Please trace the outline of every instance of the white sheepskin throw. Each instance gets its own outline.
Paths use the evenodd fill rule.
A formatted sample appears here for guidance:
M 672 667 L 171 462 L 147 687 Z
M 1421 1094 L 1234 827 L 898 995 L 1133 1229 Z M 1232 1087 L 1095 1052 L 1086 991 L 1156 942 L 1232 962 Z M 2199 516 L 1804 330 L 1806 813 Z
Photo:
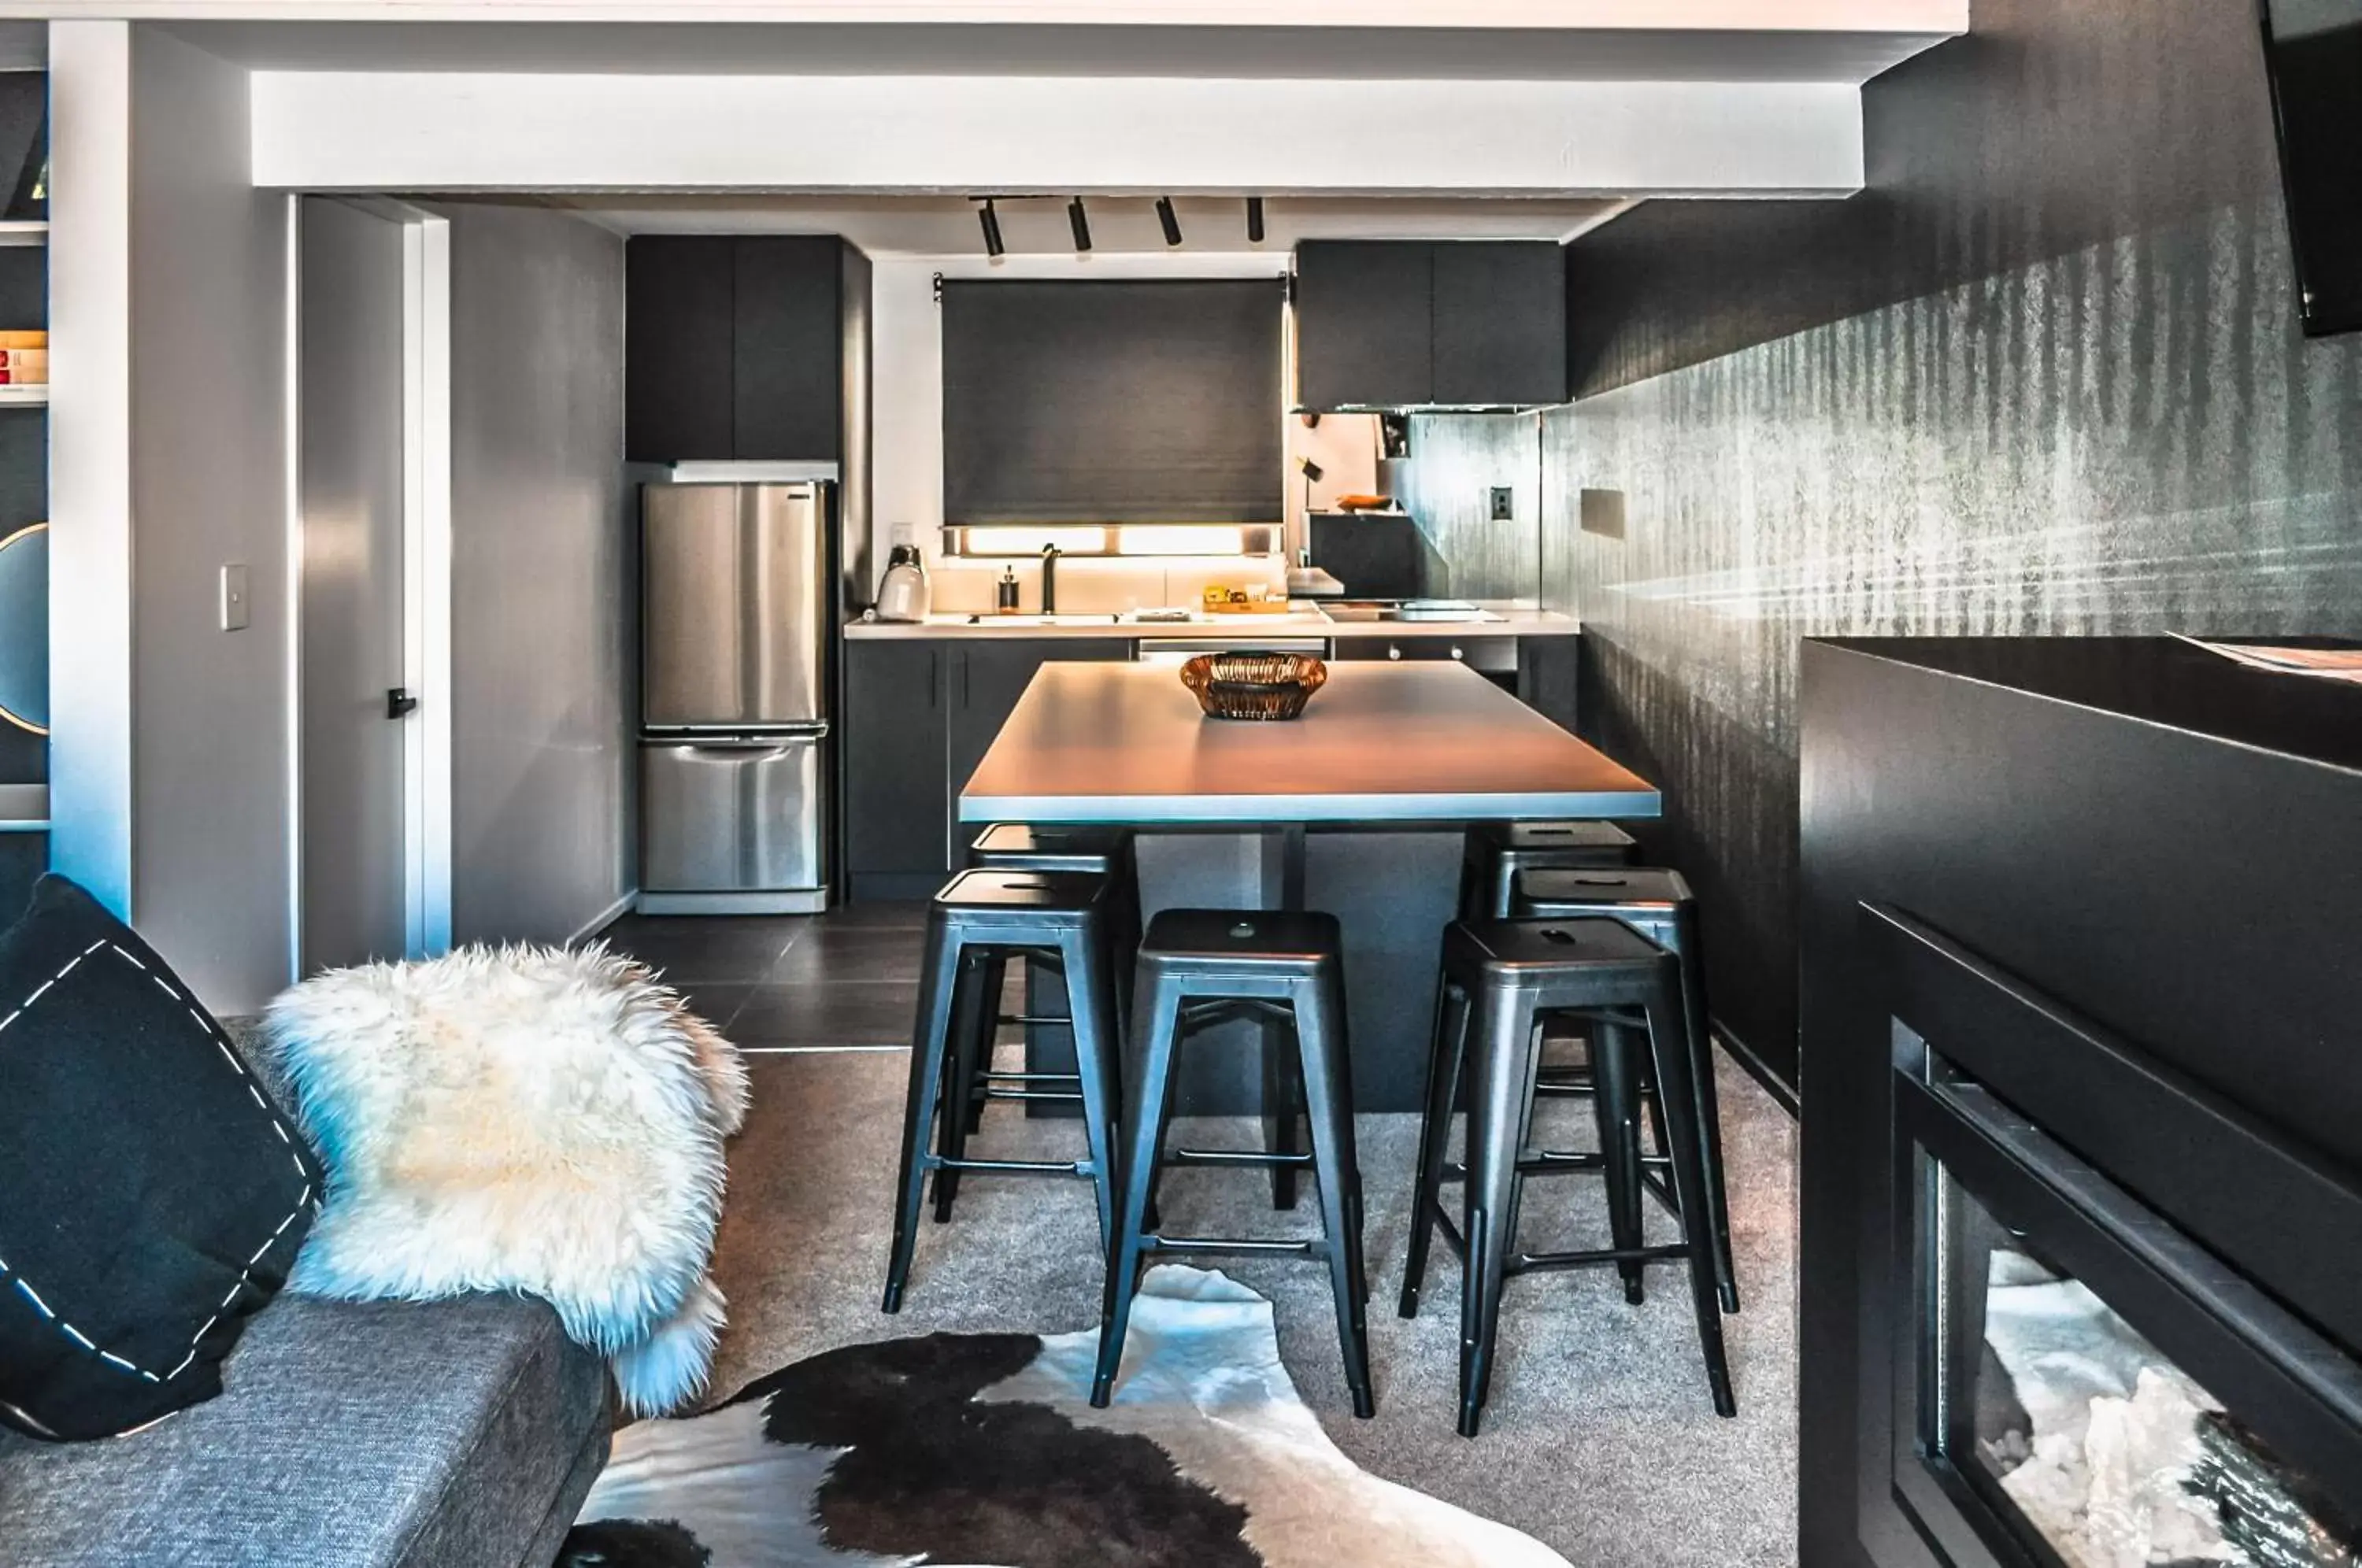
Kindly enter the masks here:
M 473 1291 L 518 1291 L 547 1299 L 574 1340 L 609 1357 L 625 1405 L 637 1415 L 678 1409 L 704 1387 L 724 1305 L 706 1273 L 725 1188 L 724 1139 L 742 1126 L 749 1090 L 739 1054 L 640 965 L 595 946 L 468 948 L 432 961 L 330 970 L 281 994 L 266 1013 L 267 1040 L 296 1093 L 301 1118 L 327 1170 L 326 1201 L 292 1272 L 290 1289 L 333 1298 L 429 1300 Z

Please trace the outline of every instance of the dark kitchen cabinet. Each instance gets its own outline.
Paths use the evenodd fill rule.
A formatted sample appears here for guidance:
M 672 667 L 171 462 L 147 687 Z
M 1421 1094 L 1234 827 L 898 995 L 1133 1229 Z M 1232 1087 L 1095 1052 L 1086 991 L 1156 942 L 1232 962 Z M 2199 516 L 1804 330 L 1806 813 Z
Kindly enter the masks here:
M 1567 394 L 1564 260 L 1562 248 L 1553 241 L 1440 243 L 1432 247 L 1432 402 L 1440 404 L 1546 404 L 1562 402 Z
M 1301 243 L 1296 250 L 1295 322 L 1297 339 L 1298 403 L 1309 409 L 1409 406 L 1432 402 L 1431 247 L 1424 243 L 1328 241 Z
M 1050 661 L 1129 661 L 1133 654 L 1128 639 L 1066 638 L 1012 641 L 979 638 L 954 643 L 948 769 L 949 843 L 955 852 L 954 866 L 960 864 L 980 824 L 956 823 L 956 799 L 1040 668 Z
M 1566 394 L 1564 249 L 1553 241 L 1307 241 L 1296 248 L 1297 404 L 1308 409 L 1540 405 L 1563 401 Z
M 1121 638 L 1047 638 L 1011 640 L 992 639 L 848 639 L 845 646 L 844 778 L 845 858 L 855 898 L 914 896 L 961 866 L 975 829 L 956 822 L 956 798 L 1042 664 L 1057 660 L 1131 660 L 1133 645 Z
M 914 640 L 848 640 L 844 649 L 845 711 L 842 725 L 845 778 L 844 811 L 847 869 L 856 878 L 913 875 L 940 876 L 947 863 L 944 831 L 948 794 L 946 767 L 950 643 Z
M 625 370 L 627 457 L 635 461 L 728 459 L 734 454 L 734 271 L 732 243 L 726 239 L 657 236 L 635 237 L 627 243 Z
M 844 313 L 846 246 L 836 237 L 810 236 L 642 236 L 626 245 L 626 454 L 634 461 L 732 460 L 839 460 L 843 454 Z

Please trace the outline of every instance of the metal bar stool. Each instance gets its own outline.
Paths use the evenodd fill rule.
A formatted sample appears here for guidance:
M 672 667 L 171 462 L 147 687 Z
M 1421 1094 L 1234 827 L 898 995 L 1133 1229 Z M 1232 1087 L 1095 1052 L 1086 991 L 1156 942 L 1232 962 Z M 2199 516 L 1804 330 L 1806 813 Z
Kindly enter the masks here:
M 1533 871 L 1520 874 L 1515 888 L 1515 911 L 1519 919 L 1617 919 L 1672 954 L 1679 962 L 1689 1034 L 1689 1058 L 1696 1119 L 1707 1178 L 1705 1188 L 1714 1238 L 1716 1281 L 1723 1311 L 1736 1314 L 1739 1307 L 1727 1209 L 1718 1100 L 1694 896 L 1678 871 L 1634 867 L 1612 870 Z M 1673 1195 L 1665 1183 L 1667 1141 L 1661 1103 L 1651 1082 L 1639 1086 L 1659 1153 L 1643 1160 L 1643 1185 L 1657 1199 L 1678 1211 Z M 1636 1231 L 1639 1221 L 1636 1211 L 1626 1221 Z
M 1105 827 L 997 823 L 988 825 L 968 848 L 970 866 L 999 870 L 1068 872 L 1100 875 L 1109 879 L 1107 905 L 1120 1032 L 1129 1015 L 1132 955 L 1140 934 L 1139 899 L 1128 831 Z M 1071 1032 L 1071 1012 L 1054 955 L 1045 954 L 1027 957 L 1024 1011 L 997 1017 L 994 1023 L 1027 1029 L 1030 1059 L 1024 1070 L 1008 1074 L 992 1069 L 988 1047 L 982 1070 L 974 1076 L 968 1115 L 969 1132 L 977 1130 L 986 1104 L 994 1099 L 1027 1101 L 1029 1110 L 1043 1104 L 1079 1105 L 1078 1077 L 1054 1060 L 1046 1068 L 1042 1057 L 1051 1053 L 1035 1042 L 1035 1031 Z M 999 992 L 993 992 L 993 1007 L 999 1006 Z
M 1461 912 L 1463 919 L 1506 919 L 1511 915 L 1514 880 L 1519 873 L 1536 870 L 1610 867 L 1629 864 L 1637 851 L 1636 840 L 1612 823 L 1589 821 L 1485 823 L 1473 827 L 1466 836 L 1467 852 L 1462 888 Z
M 1355 1150 L 1340 928 L 1335 917 L 1322 912 L 1167 910 L 1153 915 L 1139 950 L 1138 1008 L 1131 1023 L 1131 1082 L 1137 1087 L 1125 1110 L 1122 1148 L 1125 1159 L 1109 1270 L 1100 1348 L 1090 1399 L 1095 1407 L 1107 1407 L 1120 1365 L 1131 1311 L 1144 1261 L 1154 1254 L 1294 1254 L 1328 1263 L 1348 1382 L 1357 1417 L 1374 1414 L 1365 1316 L 1366 1284 L 1362 1246 L 1363 1196 Z M 1292 1023 L 1310 1132 L 1311 1153 L 1164 1151 L 1179 1046 L 1190 1027 L 1242 1014 L 1280 1015 Z M 1319 1190 L 1324 1234 L 1319 1239 L 1264 1240 L 1165 1235 L 1148 1216 L 1157 1171 L 1164 1165 L 1312 1169 Z
M 1120 1103 L 1116 1066 L 1117 1036 L 1104 877 L 1081 873 L 971 869 L 956 874 L 930 902 L 924 961 L 911 1051 L 894 1230 L 882 1310 L 898 1311 L 908 1278 L 927 1176 L 936 1171 L 936 1219 L 949 1220 L 960 1172 L 1044 1175 L 1088 1179 L 1093 1185 L 1103 1246 L 1112 1233 L 1115 1191 L 1113 1128 Z M 966 1153 L 972 1085 L 992 1043 L 992 1018 L 1009 959 L 1054 953 L 1071 1002 L 1087 1156 L 1072 1162 L 970 1159 Z
M 1686 1261 L 1699 1336 L 1716 1413 L 1735 1415 L 1713 1270 L 1713 1246 L 1689 1074 L 1688 1032 L 1678 960 L 1617 920 L 1456 922 L 1444 935 L 1443 988 L 1429 1071 L 1400 1314 L 1415 1317 L 1431 1233 L 1439 1229 L 1463 1261 L 1459 1431 L 1473 1437 L 1489 1391 L 1503 1284 L 1510 1275 L 1589 1265 Z M 1601 1025 L 1595 1034 L 1602 1145 L 1596 1166 L 1607 1176 L 1613 1214 L 1639 1186 L 1636 1077 L 1644 1048 L 1655 1069 L 1670 1132 L 1669 1162 L 1684 1234 L 1680 1244 L 1648 1247 L 1636 1233 L 1619 1233 L 1608 1249 L 1550 1253 L 1519 1253 L 1515 1244 L 1524 1176 L 1557 1168 L 1557 1163 L 1528 1151 L 1544 1013 L 1582 1013 Z M 1473 1040 L 1462 1226 L 1451 1226 L 1440 1203 L 1453 1092 Z

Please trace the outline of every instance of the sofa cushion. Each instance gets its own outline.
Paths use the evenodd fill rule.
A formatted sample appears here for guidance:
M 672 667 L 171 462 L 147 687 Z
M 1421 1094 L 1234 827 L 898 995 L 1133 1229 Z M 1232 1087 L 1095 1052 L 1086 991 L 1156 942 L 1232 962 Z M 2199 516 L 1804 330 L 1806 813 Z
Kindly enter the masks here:
M 279 1288 L 307 1231 L 322 1185 L 319 1167 L 298 1132 L 200 1004 L 153 951 L 70 880 L 44 878 L 24 919 L 0 933 L 0 1148 L 7 1151 L 7 1176 L 0 1185 L 0 1418 L 37 1435 L 78 1440 L 118 1433 L 211 1397 L 219 1390 L 218 1365 L 245 1322 Z
M 224 1370 L 224 1396 L 148 1430 L 96 1444 L 47 1445 L 0 1433 L 0 1538 L 6 1560 L 60 1568 L 155 1568 L 244 1563 L 513 1568 L 546 1539 L 552 1512 L 569 1519 L 603 1452 L 608 1392 L 602 1361 L 566 1339 L 547 1305 L 519 1297 L 475 1296 L 432 1303 L 342 1303 L 283 1295 L 254 1320 Z

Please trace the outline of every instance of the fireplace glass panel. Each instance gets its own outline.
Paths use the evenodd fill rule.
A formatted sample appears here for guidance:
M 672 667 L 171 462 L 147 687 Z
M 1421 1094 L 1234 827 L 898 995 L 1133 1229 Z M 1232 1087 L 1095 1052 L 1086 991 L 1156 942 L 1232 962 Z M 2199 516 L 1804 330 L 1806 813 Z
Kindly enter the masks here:
M 1949 1170 L 1932 1161 L 1937 1241 L 1930 1331 L 1936 1372 L 1929 1448 L 2000 1517 L 2034 1561 L 2073 1568 L 2362 1568 L 2362 1532 L 2338 1516 L 2308 1478 L 2279 1461 L 2224 1404 L 2175 1365 L 2087 1286 L 2044 1256 L 2035 1241 L 2003 1225 Z

